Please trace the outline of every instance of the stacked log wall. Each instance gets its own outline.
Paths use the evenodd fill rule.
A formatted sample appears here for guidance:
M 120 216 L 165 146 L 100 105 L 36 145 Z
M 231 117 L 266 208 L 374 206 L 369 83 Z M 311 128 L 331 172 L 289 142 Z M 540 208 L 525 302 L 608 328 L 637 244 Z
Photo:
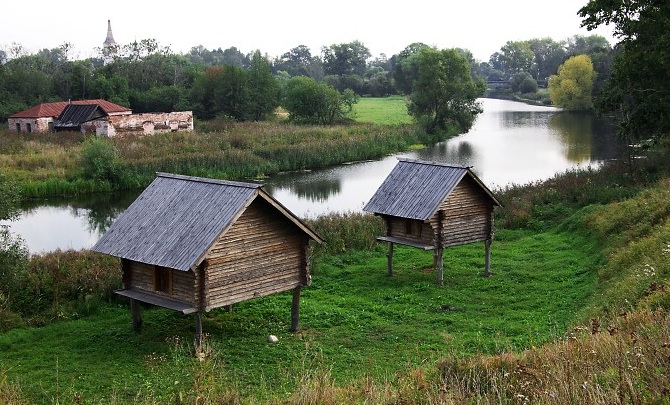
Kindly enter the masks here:
M 415 235 L 407 233 L 407 227 L 406 223 L 409 219 L 400 217 L 390 216 L 384 216 L 387 224 L 387 236 L 395 237 L 423 244 L 430 245 L 434 245 L 434 230 L 430 222 L 426 222 L 419 220 L 411 219 L 411 221 L 420 222 L 421 230 L 420 235 Z
M 487 240 L 492 237 L 493 206 L 490 199 L 472 179 L 465 177 L 454 189 L 440 207 L 444 214 L 442 230 L 442 243 L 445 247 L 458 245 Z M 438 229 L 437 223 L 438 219 L 436 214 L 431 220 L 433 228 Z
M 172 280 L 172 294 L 155 290 L 154 280 L 155 274 L 155 266 L 139 262 L 129 261 L 128 269 L 131 273 L 131 288 L 140 290 L 162 296 L 190 303 L 196 302 L 195 285 L 194 275 L 193 271 L 183 271 L 170 269 Z
M 289 290 L 306 283 L 308 271 L 306 253 L 308 241 L 306 236 L 289 220 L 274 209 L 265 201 L 258 197 L 244 212 L 233 225 L 211 249 L 206 260 L 206 272 L 207 276 L 205 292 L 206 298 L 205 307 L 209 309 L 229 305 L 251 299 Z

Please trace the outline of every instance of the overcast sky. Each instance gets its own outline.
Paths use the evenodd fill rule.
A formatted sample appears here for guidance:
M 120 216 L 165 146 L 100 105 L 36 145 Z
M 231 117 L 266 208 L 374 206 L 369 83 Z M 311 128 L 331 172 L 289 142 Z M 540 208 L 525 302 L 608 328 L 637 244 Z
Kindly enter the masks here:
M 74 46 L 73 59 L 97 56 L 96 49 L 102 46 L 107 30 L 107 20 L 111 20 L 113 35 L 118 45 L 125 45 L 135 40 L 154 39 L 162 46 L 168 46 L 176 53 L 186 53 L 194 46 L 202 45 L 209 50 L 234 46 L 245 54 L 258 49 L 265 54 L 278 56 L 299 45 L 308 45 L 313 55 L 320 55 L 321 47 L 358 40 L 368 47 L 374 58 L 383 52 L 390 57 L 416 41 L 442 48 L 468 48 L 477 60 L 486 61 L 507 42 L 548 37 L 558 41 L 577 35 L 597 34 L 606 37 L 612 45 L 616 42 L 609 27 L 590 32 L 580 27 L 581 20 L 576 13 L 588 0 L 509 0 L 505 1 L 481 0 L 442 1 L 436 0 L 385 1 L 367 0 L 341 0 L 330 2 L 299 0 L 268 1 L 262 0 L 161 2 L 117 0 L 109 2 L 34 0 L 29 3 L 8 1 L 1 5 L 0 49 L 8 50 L 13 43 L 21 44 L 28 53 L 55 48 L 67 42 Z

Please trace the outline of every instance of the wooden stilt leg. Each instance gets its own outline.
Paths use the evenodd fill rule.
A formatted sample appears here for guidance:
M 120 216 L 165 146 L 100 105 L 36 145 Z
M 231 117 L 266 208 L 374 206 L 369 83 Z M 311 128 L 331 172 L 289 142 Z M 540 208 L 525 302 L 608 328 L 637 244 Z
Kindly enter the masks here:
M 299 329 L 299 308 L 300 298 L 301 286 L 298 286 L 293 289 L 293 297 L 291 311 L 291 324 L 290 331 L 295 332 Z
M 438 248 L 436 251 L 437 266 L 438 272 L 438 281 L 440 285 L 444 285 L 444 278 L 443 257 L 443 248 Z
M 485 276 L 488 277 L 490 276 L 490 262 L 491 246 L 492 240 L 488 238 L 485 242 Z
M 142 330 L 142 326 L 143 322 L 142 319 L 140 302 L 136 300 L 131 298 L 130 301 L 130 305 L 132 317 L 132 326 L 134 331 L 139 332 Z
M 199 311 L 195 313 L 195 337 L 194 344 L 196 351 L 198 351 L 202 342 L 202 324 L 201 311 L 200 313 Z
M 387 257 L 388 272 L 388 276 L 391 277 L 393 276 L 393 254 L 394 244 L 393 242 L 389 242 Z

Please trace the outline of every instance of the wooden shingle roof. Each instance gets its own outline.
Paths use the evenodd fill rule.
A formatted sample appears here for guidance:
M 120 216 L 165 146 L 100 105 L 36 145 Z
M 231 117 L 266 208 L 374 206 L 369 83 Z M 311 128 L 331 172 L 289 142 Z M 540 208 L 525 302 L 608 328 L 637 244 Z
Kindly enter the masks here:
M 48 117 L 57 118 L 69 104 L 82 105 L 98 105 L 106 114 L 110 115 L 122 113 L 127 114 L 131 113 L 133 111 L 126 107 L 101 99 L 93 99 L 91 100 L 83 100 L 42 103 L 25 110 L 16 113 L 9 116 L 8 118 L 44 118 Z
M 491 199 L 493 204 L 498 206 L 502 205 L 472 171 L 468 167 L 400 158 L 398 163 L 389 174 L 363 209 L 365 211 L 385 215 L 422 220 L 426 220 L 432 217 L 437 211 L 441 204 L 465 176 L 471 177 Z
M 301 229 L 312 239 L 322 243 L 321 238 L 299 219 L 263 190 L 262 185 L 258 184 L 218 180 L 169 174 L 165 173 L 158 173 L 156 178 L 111 226 L 91 250 L 117 257 L 154 265 L 185 271 L 196 267 L 201 263 L 209 249 L 216 241 L 239 217 L 255 198 L 262 197 Z

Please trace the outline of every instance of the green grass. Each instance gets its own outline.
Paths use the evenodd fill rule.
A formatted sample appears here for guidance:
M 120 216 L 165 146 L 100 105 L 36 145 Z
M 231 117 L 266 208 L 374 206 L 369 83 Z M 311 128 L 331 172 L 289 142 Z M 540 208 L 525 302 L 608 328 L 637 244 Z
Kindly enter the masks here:
M 312 286 L 303 289 L 301 304 L 301 331 L 289 334 L 291 294 L 285 293 L 237 304 L 230 313 L 219 309 L 206 315 L 203 326 L 212 357 L 219 363 L 224 386 L 232 387 L 244 397 L 259 401 L 284 397 L 297 390 L 300 376 L 313 369 L 327 370 L 335 381 L 346 384 L 368 378 L 374 382 L 392 381 L 397 371 L 436 363 L 446 355 L 471 355 L 523 349 L 549 341 L 563 331 L 595 286 L 595 257 L 592 242 L 574 233 L 548 232 L 534 235 L 525 231 L 501 231 L 493 247 L 492 278 L 482 277 L 484 244 L 469 245 L 445 250 L 445 285 L 437 285 L 431 254 L 413 248 L 396 248 L 394 278 L 387 277 L 383 245 L 371 251 L 356 251 L 338 255 L 323 255 L 314 265 Z M 98 315 L 38 328 L 16 329 L 0 335 L 0 366 L 30 401 L 69 403 L 80 397 L 87 403 L 113 398 L 120 403 L 132 402 L 136 396 L 149 395 L 162 403 L 192 389 L 198 371 L 189 367 L 175 351 L 187 350 L 193 337 L 194 318 L 159 308 L 144 311 L 145 329 L 140 335 L 130 332 L 130 315 L 127 306 L 107 304 Z M 269 334 L 276 334 L 281 342 L 274 345 L 266 342 Z
M 357 122 L 361 122 L 387 125 L 404 124 L 409 124 L 413 122 L 412 117 L 408 115 L 405 99 L 401 96 L 391 96 L 393 97 L 377 98 L 363 97 L 354 107 L 355 118 Z

